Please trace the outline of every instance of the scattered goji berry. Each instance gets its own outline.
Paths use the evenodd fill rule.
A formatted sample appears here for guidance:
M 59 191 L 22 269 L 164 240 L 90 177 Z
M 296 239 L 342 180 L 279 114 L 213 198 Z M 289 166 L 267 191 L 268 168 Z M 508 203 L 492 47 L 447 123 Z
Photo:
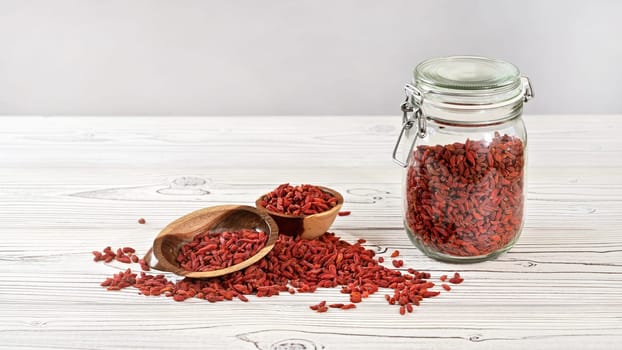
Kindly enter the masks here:
M 281 292 L 313 293 L 318 287 L 329 288 L 341 286 L 342 293 L 349 294 L 350 304 L 334 303 L 327 305 L 326 300 L 309 307 L 316 312 L 326 312 L 329 308 L 346 310 L 356 308 L 355 304 L 382 288 L 391 288 L 394 295 L 386 294 L 385 298 L 388 304 L 400 306 L 400 313 L 411 312 L 413 305 L 418 306 L 423 299 L 437 296 L 441 292 L 430 290 L 436 285 L 429 281 L 430 274 L 409 268 L 405 273 L 380 265 L 378 260 L 374 259 L 375 252 L 362 246 L 360 242 L 353 244 L 341 240 L 332 233 L 328 233 L 315 240 L 307 240 L 283 234 L 279 236 L 273 249 L 261 260 L 255 264 L 231 274 L 210 279 L 198 279 L 186 278 L 171 282 L 163 274 L 153 275 L 142 271 L 139 276 L 128 269 L 104 280 L 101 285 L 109 290 L 119 290 L 130 287 L 138 289 L 140 293 L 146 296 L 166 296 L 180 302 L 190 298 L 204 299 L 210 302 L 218 302 L 237 298 L 244 302 L 248 301 L 247 295 L 255 295 L 259 297 L 268 297 L 277 295 Z M 93 256 L 112 257 L 117 255 L 109 246 L 97 255 L 94 251 Z M 462 282 L 462 278 L 457 272 L 449 282 Z M 139 263 L 143 269 L 149 269 L 144 260 L 139 258 Z M 128 250 L 127 256 L 136 256 Z M 342 258 L 337 262 L 337 255 Z

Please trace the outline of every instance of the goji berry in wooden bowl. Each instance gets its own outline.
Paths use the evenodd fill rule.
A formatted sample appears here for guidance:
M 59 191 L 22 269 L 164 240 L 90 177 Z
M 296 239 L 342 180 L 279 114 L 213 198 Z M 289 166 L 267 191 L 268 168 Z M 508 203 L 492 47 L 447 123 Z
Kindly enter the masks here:
M 268 213 L 276 222 L 281 233 L 294 236 L 299 236 L 304 239 L 314 239 L 324 234 L 331 226 L 338 214 L 344 202 L 343 197 L 338 191 L 323 186 L 307 185 L 309 184 L 294 186 L 287 183 L 279 186 L 274 190 L 259 197 L 256 201 L 257 208 Z
M 154 241 L 152 252 L 148 253 L 145 258 L 148 264 L 159 270 L 171 272 L 176 274 L 193 278 L 210 278 L 224 275 L 240 270 L 253 264 L 265 256 L 273 247 L 278 238 L 279 228 L 270 215 L 251 206 L 237 205 L 221 205 L 198 210 L 188 214 L 172 222 L 161 231 Z M 154 257 L 158 261 L 151 261 Z

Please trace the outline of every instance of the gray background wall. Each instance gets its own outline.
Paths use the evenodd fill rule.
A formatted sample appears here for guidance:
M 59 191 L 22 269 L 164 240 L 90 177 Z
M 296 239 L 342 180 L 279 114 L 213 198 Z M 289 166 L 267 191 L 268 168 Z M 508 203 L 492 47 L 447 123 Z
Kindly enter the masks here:
M 537 95 L 528 108 L 528 113 L 622 113 L 622 1 L 507 0 L 453 1 L 304 0 L 140 1 L 112 0 L 105 1 L 89 0 L 26 1 L 0 0 L 0 114 L 131 115 L 155 114 L 160 115 L 283 115 L 294 114 L 317 115 L 396 114 L 402 98 L 402 85 L 407 82 L 416 63 L 428 57 L 455 54 L 480 54 L 512 61 L 533 80 Z

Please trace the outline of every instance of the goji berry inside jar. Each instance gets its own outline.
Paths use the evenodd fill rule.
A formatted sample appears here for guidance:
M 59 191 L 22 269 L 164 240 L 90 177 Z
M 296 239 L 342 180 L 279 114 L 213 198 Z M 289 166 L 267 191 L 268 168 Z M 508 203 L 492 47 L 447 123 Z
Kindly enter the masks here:
M 406 101 L 402 104 L 403 126 L 393 152 L 394 161 L 405 168 L 403 181 L 404 223 L 409 238 L 424 253 L 436 259 L 455 262 L 475 262 L 494 258 L 510 249 L 519 237 L 523 225 L 526 187 L 527 135 L 522 118 L 523 103 L 534 97 L 529 78 L 521 77 L 518 68 L 507 62 L 476 56 L 454 56 L 427 60 L 416 67 L 412 84 L 405 85 Z

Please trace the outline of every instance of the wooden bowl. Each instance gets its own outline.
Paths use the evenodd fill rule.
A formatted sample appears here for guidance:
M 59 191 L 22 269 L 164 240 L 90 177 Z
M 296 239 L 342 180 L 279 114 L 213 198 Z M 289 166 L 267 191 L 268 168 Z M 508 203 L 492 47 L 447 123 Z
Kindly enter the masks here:
M 315 214 L 298 216 L 274 212 L 269 210 L 261 205 L 261 202 L 267 193 L 258 198 L 255 203 L 260 210 L 268 213 L 276 222 L 281 233 L 286 235 L 299 236 L 304 239 L 314 239 L 324 234 L 330 228 L 342 206 L 344 201 L 343 196 L 338 192 L 329 188 L 321 186 L 317 186 L 324 192 L 328 193 L 337 198 L 337 205 L 329 210 Z
M 183 216 L 172 222 L 163 229 L 154 240 L 152 254 L 148 253 L 145 258 L 146 262 L 156 269 L 170 272 L 183 276 L 195 278 L 209 278 L 224 275 L 248 267 L 261 259 L 272 249 L 278 237 L 279 230 L 275 221 L 266 213 L 250 206 L 238 205 L 221 205 L 198 210 Z M 180 247 L 184 244 L 191 241 L 196 235 L 207 231 L 214 232 L 221 232 L 242 229 L 262 230 L 269 236 L 266 244 L 259 252 L 243 262 L 218 270 L 196 272 L 198 271 L 187 271 L 180 267 L 176 260 Z M 158 260 L 152 262 L 153 257 Z

